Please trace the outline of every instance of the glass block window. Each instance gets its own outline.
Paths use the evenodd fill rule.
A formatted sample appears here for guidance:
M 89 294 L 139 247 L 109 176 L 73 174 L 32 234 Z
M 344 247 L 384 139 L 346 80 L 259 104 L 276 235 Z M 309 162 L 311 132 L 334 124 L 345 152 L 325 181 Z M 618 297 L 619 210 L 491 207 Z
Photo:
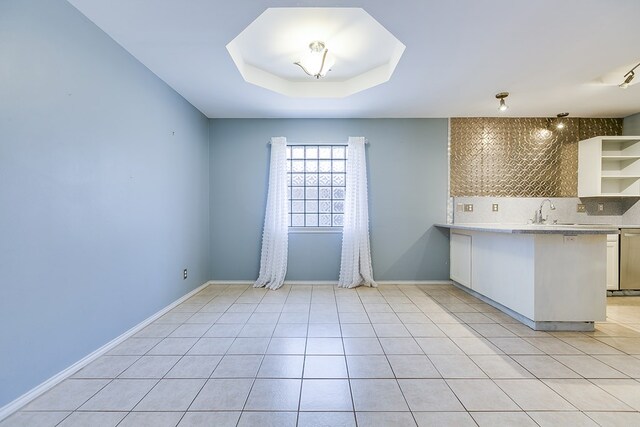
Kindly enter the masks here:
M 289 188 L 289 227 L 342 227 L 344 207 L 346 164 L 346 145 L 289 145 L 287 149 L 287 165 Z

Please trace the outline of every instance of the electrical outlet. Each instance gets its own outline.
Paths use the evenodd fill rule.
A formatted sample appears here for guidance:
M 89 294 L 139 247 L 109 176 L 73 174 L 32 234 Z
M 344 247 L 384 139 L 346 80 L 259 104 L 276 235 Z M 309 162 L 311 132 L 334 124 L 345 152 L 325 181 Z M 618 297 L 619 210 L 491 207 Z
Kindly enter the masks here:
M 598 212 L 603 212 L 604 210 L 604 203 L 599 203 L 598 202 L 597 207 Z
M 458 203 L 457 205 L 456 203 L 456 212 L 463 212 L 464 210 L 464 205 L 462 203 Z
M 183 280 L 186 280 L 188 276 L 188 272 L 186 268 L 183 271 Z
M 497 203 L 493 203 L 495 204 L 492 204 L 492 212 L 498 212 L 499 210 L 499 205 Z
M 575 235 L 564 235 L 563 238 L 565 244 L 575 243 L 577 240 L 577 236 Z
M 464 204 L 464 211 L 467 212 L 473 212 L 473 204 Z
M 582 213 L 586 212 L 586 206 L 583 204 L 577 204 L 577 211 L 578 213 Z

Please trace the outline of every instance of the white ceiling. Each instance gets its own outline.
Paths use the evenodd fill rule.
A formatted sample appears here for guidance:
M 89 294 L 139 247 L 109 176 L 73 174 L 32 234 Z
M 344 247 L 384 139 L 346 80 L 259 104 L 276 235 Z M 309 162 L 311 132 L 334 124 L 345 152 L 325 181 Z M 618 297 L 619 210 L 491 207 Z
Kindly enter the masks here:
M 622 75 L 640 60 L 640 0 L 537 0 L 533 1 L 495 0 L 269 0 L 68 0 L 111 37 L 208 117 L 433 117 L 498 116 L 496 92 L 509 91 L 507 116 L 551 116 L 567 110 L 574 117 L 621 117 L 640 112 L 640 83 L 620 90 L 608 75 L 617 70 Z M 390 81 L 359 93 L 340 99 L 291 98 L 245 82 L 224 47 L 268 7 L 362 7 L 407 47 Z

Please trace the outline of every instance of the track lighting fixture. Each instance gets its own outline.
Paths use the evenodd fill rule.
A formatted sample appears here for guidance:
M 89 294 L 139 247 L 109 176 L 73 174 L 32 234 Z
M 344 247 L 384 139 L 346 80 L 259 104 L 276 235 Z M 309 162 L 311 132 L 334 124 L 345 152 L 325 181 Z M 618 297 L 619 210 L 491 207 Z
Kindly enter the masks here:
M 497 94 L 496 93 L 495 97 L 500 100 L 499 106 L 498 109 L 500 112 L 505 112 L 508 108 L 508 107 L 505 102 L 505 98 L 509 96 L 509 92 L 501 92 Z
M 564 119 L 569 115 L 568 111 L 563 113 L 556 114 L 556 118 L 551 118 L 547 119 L 547 127 L 543 131 L 543 136 L 550 136 L 553 130 L 563 130 L 566 126 L 566 122 Z
M 555 122 L 555 128 L 559 130 L 560 130 L 564 129 L 566 125 L 564 120 L 562 120 L 570 114 L 567 112 L 563 112 L 565 113 L 561 113 L 557 114 Z
M 631 70 L 624 75 L 624 80 L 620 85 L 619 83 L 619 87 L 625 89 L 629 86 L 630 82 L 634 79 L 635 75 L 634 70 L 640 66 L 640 62 L 631 69 Z

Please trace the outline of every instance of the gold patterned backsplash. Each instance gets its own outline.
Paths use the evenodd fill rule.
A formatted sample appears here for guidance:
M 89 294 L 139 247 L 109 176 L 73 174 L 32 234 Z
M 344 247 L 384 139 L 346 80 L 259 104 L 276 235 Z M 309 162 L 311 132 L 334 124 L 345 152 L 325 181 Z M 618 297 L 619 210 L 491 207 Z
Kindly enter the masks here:
M 450 175 L 450 196 L 548 197 L 577 197 L 577 178 L 578 144 L 580 140 L 602 135 L 621 135 L 623 119 L 579 118 L 564 118 L 566 126 L 562 131 L 549 126 L 554 131 L 548 132 L 548 118 L 451 118 Z

